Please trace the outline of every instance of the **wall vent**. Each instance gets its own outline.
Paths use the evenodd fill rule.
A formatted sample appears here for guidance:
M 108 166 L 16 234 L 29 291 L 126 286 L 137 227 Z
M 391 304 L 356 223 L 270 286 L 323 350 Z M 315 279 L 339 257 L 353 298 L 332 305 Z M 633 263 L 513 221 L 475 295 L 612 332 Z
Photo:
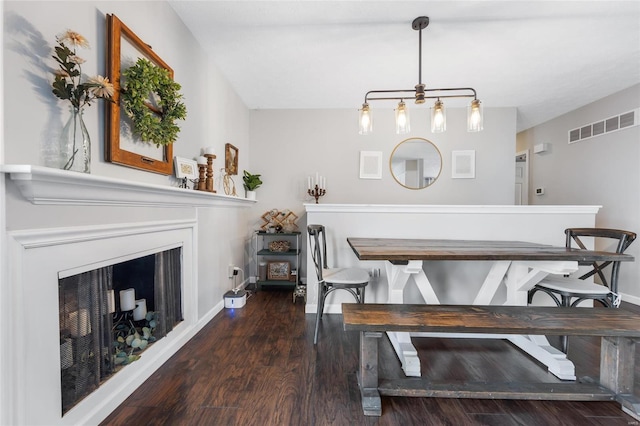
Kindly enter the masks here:
M 570 144 L 604 134 L 640 125 L 640 108 L 628 112 L 602 120 L 568 131 L 568 143 Z

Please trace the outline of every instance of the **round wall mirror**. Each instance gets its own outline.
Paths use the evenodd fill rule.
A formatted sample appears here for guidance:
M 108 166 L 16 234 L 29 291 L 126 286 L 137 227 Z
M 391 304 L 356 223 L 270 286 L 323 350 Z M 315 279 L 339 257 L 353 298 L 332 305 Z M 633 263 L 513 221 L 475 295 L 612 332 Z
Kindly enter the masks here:
M 390 167 L 391 173 L 395 180 L 401 185 L 410 189 L 422 189 L 427 187 L 436 181 L 441 171 L 442 165 L 442 159 L 439 149 L 430 141 L 423 138 L 409 138 L 399 143 L 394 149 L 390 158 Z

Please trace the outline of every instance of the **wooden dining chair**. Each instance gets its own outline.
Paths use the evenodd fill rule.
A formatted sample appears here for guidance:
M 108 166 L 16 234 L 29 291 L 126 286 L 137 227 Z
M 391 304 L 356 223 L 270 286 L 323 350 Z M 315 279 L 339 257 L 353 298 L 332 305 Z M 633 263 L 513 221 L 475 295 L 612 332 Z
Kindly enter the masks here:
M 584 300 L 590 299 L 598 302 L 608 308 L 617 308 L 620 304 L 621 299 L 618 293 L 618 279 L 621 261 L 606 261 L 600 263 L 596 262 L 581 264 L 591 266 L 590 270 L 577 278 L 566 276 L 557 276 L 551 275 L 542 280 L 528 292 L 528 303 L 531 304 L 534 294 L 541 291 L 547 294 L 553 299 L 557 306 L 574 307 Z M 569 228 L 565 230 L 566 236 L 566 247 L 587 250 L 582 238 L 593 238 L 600 242 L 604 241 L 610 246 L 614 244 L 616 253 L 623 253 L 636 238 L 636 233 L 617 229 L 597 228 Z M 563 352 L 567 353 L 568 345 L 567 336 L 561 336 L 561 344 Z M 583 281 L 595 275 L 599 277 L 601 284 Z M 603 271 L 607 268 L 611 269 L 608 274 Z
M 327 256 L 325 228 L 323 225 L 308 225 L 308 231 L 310 248 L 316 272 L 318 287 L 317 312 L 316 317 L 314 337 L 314 345 L 317 344 L 320 323 L 323 313 L 325 300 L 328 294 L 336 290 L 346 290 L 352 294 L 358 303 L 364 303 L 365 299 L 365 289 L 370 279 L 367 271 L 359 268 L 328 268 L 327 261 Z

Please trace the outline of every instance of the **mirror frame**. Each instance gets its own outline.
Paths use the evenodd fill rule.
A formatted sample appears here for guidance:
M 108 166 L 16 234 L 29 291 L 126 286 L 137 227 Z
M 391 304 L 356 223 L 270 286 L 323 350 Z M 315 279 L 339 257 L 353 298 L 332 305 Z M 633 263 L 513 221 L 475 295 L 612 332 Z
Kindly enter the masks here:
M 435 183 L 442 174 L 443 164 L 443 159 L 442 154 L 437 146 L 431 141 L 425 138 L 417 137 L 412 137 L 404 140 L 398 143 L 394 148 L 389 158 L 389 165 L 390 173 L 393 178 L 397 183 L 405 188 L 412 190 L 421 190 L 429 187 Z M 411 187 L 399 181 L 393 172 L 393 168 L 392 164 L 394 155 L 398 149 L 400 147 L 405 143 L 413 140 L 417 140 L 425 142 L 431 144 L 439 156 L 440 160 L 440 169 L 435 177 L 431 183 L 422 187 Z

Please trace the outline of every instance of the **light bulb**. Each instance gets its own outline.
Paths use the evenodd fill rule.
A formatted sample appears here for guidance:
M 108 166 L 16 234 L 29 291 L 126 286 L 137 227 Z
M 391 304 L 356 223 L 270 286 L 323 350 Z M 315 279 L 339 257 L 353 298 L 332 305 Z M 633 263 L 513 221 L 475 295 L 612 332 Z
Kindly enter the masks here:
M 431 109 L 431 133 L 441 133 L 446 131 L 446 113 L 444 105 L 441 100 L 437 100 L 434 105 Z
M 368 103 L 364 103 L 359 111 L 360 111 L 359 118 L 359 134 L 366 135 L 372 132 L 372 118 Z
M 468 132 L 477 132 L 483 130 L 483 109 L 482 104 L 478 99 L 474 99 L 468 107 Z
M 395 110 L 396 122 L 396 134 L 405 134 L 410 132 L 410 122 L 407 108 L 405 103 L 401 100 L 398 105 L 397 109 Z

